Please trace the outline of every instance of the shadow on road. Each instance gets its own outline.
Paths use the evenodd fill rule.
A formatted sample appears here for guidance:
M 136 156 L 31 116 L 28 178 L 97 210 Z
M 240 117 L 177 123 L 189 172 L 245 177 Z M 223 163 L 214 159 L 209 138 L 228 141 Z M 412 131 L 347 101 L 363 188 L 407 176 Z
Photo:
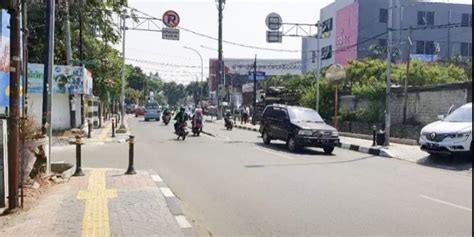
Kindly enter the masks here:
M 469 155 L 466 155 L 462 156 L 427 156 L 417 161 L 416 163 L 420 165 L 436 168 L 452 170 L 459 171 L 466 171 L 472 169 L 472 159 Z
M 317 148 L 313 149 L 307 148 L 302 148 L 297 152 L 294 153 L 289 151 L 284 143 L 271 143 L 270 145 L 266 145 L 261 142 L 256 142 L 258 143 L 254 143 L 254 144 L 263 148 L 271 149 L 274 150 L 298 156 L 299 155 L 317 155 L 322 156 L 320 155 L 329 156 L 336 156 L 333 154 L 327 154 L 322 151 L 322 148 Z M 319 150 L 314 150 L 316 149 L 321 149 Z
M 247 165 L 243 167 L 247 168 L 256 168 L 275 167 L 282 167 L 297 166 L 301 166 L 320 165 L 326 165 L 337 164 L 350 163 L 368 159 L 374 158 L 374 156 L 366 156 L 364 157 L 348 160 L 335 161 L 325 162 L 310 162 L 302 163 L 282 164 L 272 164 L 264 165 L 266 164 L 256 165 Z

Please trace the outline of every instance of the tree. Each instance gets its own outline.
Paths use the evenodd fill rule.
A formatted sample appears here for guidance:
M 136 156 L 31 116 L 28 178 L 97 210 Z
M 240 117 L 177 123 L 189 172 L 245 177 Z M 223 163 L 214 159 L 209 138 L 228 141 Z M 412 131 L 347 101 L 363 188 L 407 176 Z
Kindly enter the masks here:
M 181 100 L 185 99 L 186 95 L 185 87 L 181 84 L 177 84 L 174 82 L 169 82 L 164 84 L 163 89 L 164 94 L 167 98 L 168 104 L 172 106 L 177 106 Z

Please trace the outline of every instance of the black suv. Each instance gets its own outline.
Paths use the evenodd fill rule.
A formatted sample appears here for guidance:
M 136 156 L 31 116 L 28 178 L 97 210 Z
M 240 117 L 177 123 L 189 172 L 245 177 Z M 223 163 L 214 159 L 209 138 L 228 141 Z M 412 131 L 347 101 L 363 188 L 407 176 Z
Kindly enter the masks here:
M 339 136 L 337 130 L 333 127 L 327 125 L 318 113 L 311 109 L 302 107 L 273 104 L 266 107 L 262 115 L 261 123 L 259 131 L 262 135 L 264 144 L 270 144 L 271 140 L 281 140 L 286 142 L 289 150 L 293 152 L 303 147 L 316 147 L 323 148 L 325 153 L 329 154 L 333 152 L 335 146 L 339 144 Z

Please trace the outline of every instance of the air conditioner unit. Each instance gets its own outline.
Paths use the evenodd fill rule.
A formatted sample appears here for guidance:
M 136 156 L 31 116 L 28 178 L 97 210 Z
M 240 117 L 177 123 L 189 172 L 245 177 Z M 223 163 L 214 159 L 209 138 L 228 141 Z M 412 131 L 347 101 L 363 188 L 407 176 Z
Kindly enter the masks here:
M 19 1 L 17 0 L 1 0 L 1 7 L 2 9 L 6 9 L 8 10 L 17 8 L 19 4 Z

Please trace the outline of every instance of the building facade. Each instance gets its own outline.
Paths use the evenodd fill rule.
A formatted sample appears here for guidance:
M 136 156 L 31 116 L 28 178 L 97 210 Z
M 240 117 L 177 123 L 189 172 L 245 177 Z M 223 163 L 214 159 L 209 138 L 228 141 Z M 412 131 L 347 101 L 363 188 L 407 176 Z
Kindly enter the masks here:
M 424 61 L 434 61 L 440 58 L 446 58 L 457 56 L 472 58 L 472 5 L 425 1 L 419 0 L 393 0 L 394 7 L 392 16 L 393 24 L 392 44 L 395 62 L 402 62 L 407 60 L 409 55 L 413 59 Z M 387 32 L 388 28 L 389 0 L 337 0 L 320 10 L 321 34 L 320 46 L 322 56 L 321 67 L 338 64 L 346 65 L 350 60 L 371 57 L 377 57 L 377 52 L 381 58 L 385 57 L 388 36 Z M 302 64 L 303 73 L 315 70 L 317 65 L 316 55 L 317 45 L 316 37 L 303 38 L 302 47 Z M 414 28 L 411 32 L 411 48 L 409 53 L 409 44 L 410 28 Z

